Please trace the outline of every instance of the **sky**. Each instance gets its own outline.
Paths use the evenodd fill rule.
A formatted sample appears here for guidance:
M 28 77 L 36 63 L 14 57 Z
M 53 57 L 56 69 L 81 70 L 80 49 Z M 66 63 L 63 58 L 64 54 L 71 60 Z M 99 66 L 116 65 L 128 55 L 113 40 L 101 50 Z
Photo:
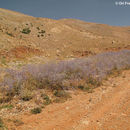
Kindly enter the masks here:
M 130 26 L 130 0 L 123 1 L 117 0 L 0 0 L 0 8 L 3 8 L 19 12 L 29 15 L 37 17 L 43 17 L 55 19 L 70 18 L 78 19 L 83 20 L 89 22 L 93 22 L 106 24 L 120 26 Z

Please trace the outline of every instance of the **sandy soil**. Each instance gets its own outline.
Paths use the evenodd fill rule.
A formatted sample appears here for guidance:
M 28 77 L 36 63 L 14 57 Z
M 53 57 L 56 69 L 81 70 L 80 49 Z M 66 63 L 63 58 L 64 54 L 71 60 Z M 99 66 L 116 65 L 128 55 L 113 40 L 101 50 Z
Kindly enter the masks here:
M 52 104 L 43 109 L 42 113 L 36 115 L 26 114 L 21 116 L 22 120 L 24 123 L 23 125 L 17 126 L 16 130 L 130 130 L 130 70 L 129 72 L 128 70 L 123 72 L 120 76 L 112 78 L 112 77 L 105 81 L 101 87 L 95 89 L 94 93 L 74 92 L 72 98 L 64 103 L 58 103 Z

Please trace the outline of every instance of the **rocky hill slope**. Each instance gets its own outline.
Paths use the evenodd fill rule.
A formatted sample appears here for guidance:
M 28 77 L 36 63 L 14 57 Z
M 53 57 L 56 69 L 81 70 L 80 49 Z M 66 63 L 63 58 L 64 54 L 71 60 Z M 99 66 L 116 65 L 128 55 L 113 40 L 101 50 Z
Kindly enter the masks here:
M 9 64 L 10 67 L 12 65 L 12 61 L 16 63 L 23 62 L 20 64 L 27 62 L 42 62 L 50 60 L 59 60 L 71 58 L 81 57 L 98 53 L 111 50 L 114 51 L 126 48 L 129 49 L 130 47 L 130 26 L 125 27 L 113 26 L 106 25 L 104 24 L 90 23 L 74 19 L 64 19 L 56 20 L 45 18 L 38 18 L 7 10 L 3 9 L 0 9 L 0 64 L 5 65 Z

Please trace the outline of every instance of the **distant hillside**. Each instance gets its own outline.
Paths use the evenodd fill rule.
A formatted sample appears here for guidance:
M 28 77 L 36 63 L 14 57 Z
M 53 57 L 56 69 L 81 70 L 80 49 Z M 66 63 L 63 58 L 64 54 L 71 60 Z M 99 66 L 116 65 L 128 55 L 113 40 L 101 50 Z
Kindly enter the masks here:
M 103 24 L 91 23 L 86 22 L 74 19 L 64 19 L 56 20 L 44 18 L 38 18 L 7 10 L 3 9 L 0 9 L 0 52 L 1 64 L 5 59 L 6 62 L 14 60 L 15 61 L 19 60 L 23 60 L 27 62 L 31 61 L 35 61 L 39 60 L 39 58 L 47 60 L 58 60 L 79 57 L 81 57 L 98 53 L 111 50 L 114 51 L 126 48 L 130 50 L 130 26 L 128 27 L 111 26 Z

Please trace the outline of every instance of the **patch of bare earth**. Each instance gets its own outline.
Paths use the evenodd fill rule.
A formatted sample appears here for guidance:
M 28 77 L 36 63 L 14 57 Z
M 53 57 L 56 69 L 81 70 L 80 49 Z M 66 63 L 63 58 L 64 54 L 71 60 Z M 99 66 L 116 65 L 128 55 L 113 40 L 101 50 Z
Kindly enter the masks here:
M 127 70 L 117 77 L 112 77 L 105 81 L 101 87 L 95 89 L 93 93 L 75 92 L 73 92 L 72 97 L 73 98 L 69 100 L 64 103 L 55 103 L 48 106 L 44 109 L 43 109 L 42 113 L 35 115 L 29 114 L 25 114 L 21 116 L 17 117 L 20 118 L 24 124 L 17 126 L 13 126 L 9 125 L 9 129 L 13 128 L 17 130 L 104 130 L 129 130 L 130 128 L 130 99 L 130 71 L 128 70 Z
M 7 58 L 5 59 L 10 59 L 14 58 L 21 59 L 26 59 L 28 57 L 35 55 L 36 56 L 40 56 L 42 53 L 43 52 L 38 49 L 33 48 L 25 46 L 16 46 L 18 47 L 13 47 L 15 48 L 8 50 L 10 51 L 4 51 L 0 52 L 0 56 L 3 56 Z

